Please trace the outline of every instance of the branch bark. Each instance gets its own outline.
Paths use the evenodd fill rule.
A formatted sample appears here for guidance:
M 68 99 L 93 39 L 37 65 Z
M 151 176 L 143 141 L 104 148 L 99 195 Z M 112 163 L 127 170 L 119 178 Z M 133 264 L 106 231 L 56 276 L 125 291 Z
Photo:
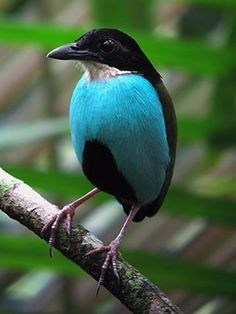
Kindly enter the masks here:
M 133 267 L 119 257 L 118 263 L 118 269 L 120 277 L 119 284 L 112 271 L 108 270 L 104 286 L 128 308 L 134 313 L 145 313 L 166 314 L 181 313 L 180 309 L 170 301 L 166 295 L 155 285 L 152 283 Z M 12 218 L 16 220 L 31 230 L 40 237 L 48 242 L 48 235 L 42 236 L 40 233 L 43 227 L 59 208 L 48 202 L 30 187 L 21 181 L 13 177 L 0 168 L 0 209 Z M 64 224 L 62 223 L 55 246 L 61 253 L 78 265 L 94 278 L 98 280 L 105 254 L 98 254 L 94 256 L 84 256 L 91 249 L 101 246 L 102 242 L 80 225 L 74 225 L 70 236 L 68 236 L 65 230 Z

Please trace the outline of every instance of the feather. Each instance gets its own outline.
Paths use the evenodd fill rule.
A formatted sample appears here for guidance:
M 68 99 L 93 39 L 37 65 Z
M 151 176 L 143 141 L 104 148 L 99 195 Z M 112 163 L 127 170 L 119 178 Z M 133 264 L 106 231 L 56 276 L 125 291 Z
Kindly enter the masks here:
M 89 81 L 85 74 L 77 85 L 74 91 L 71 102 L 70 111 L 70 119 L 72 142 L 79 160 L 83 166 L 83 154 L 86 142 L 95 140 L 101 143 L 107 147 L 115 161 L 116 168 L 124 177 L 135 193 L 137 200 L 140 204 L 147 204 L 154 201 L 160 193 L 166 178 L 166 173 L 171 162 L 164 116 L 159 96 L 157 92 L 150 82 L 142 76 L 137 74 L 123 74 L 104 80 L 95 80 Z M 120 195 L 115 195 L 117 198 L 129 203 L 131 201 Z M 93 156 L 95 162 L 96 156 Z M 105 167 L 104 163 L 101 167 Z M 106 172 L 104 168 L 104 176 Z

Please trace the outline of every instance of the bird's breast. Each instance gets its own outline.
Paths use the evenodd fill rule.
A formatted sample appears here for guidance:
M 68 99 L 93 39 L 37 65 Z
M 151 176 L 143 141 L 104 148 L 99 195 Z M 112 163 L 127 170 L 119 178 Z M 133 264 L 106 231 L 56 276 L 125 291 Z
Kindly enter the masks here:
M 83 153 L 86 142 L 96 141 L 100 142 L 108 148 L 114 159 L 118 169 L 124 176 L 135 192 L 137 199 L 142 203 L 147 203 L 155 199 L 159 193 L 165 179 L 166 171 L 170 161 L 165 124 L 162 108 L 158 95 L 151 83 L 142 76 L 135 74 L 124 74 L 106 80 L 92 81 L 88 81 L 84 75 L 76 86 L 71 100 L 70 111 L 70 122 L 72 141 L 78 159 L 83 165 Z

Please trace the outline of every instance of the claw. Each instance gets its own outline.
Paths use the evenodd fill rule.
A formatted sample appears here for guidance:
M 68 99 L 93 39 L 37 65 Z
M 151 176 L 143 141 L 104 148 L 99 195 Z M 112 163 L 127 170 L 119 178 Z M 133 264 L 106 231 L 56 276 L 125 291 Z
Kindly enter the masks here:
M 84 202 L 92 197 L 100 191 L 98 188 L 95 188 L 80 198 L 76 200 L 68 205 L 62 208 L 62 210 L 58 211 L 47 224 L 43 227 L 41 231 L 41 235 L 43 236 L 45 232 L 51 229 L 49 241 L 50 248 L 49 249 L 49 253 L 52 258 L 53 256 L 53 248 L 55 243 L 56 237 L 57 232 L 59 228 L 59 226 L 64 217 L 65 217 L 66 223 L 66 230 L 68 235 L 70 235 L 71 231 L 71 227 L 72 219 L 74 215 L 75 209 Z
M 101 273 L 98 282 L 98 284 L 96 292 L 96 296 L 98 296 L 99 291 L 104 282 L 110 263 L 111 264 L 113 272 L 115 275 L 118 281 L 120 280 L 117 268 L 117 259 L 118 253 L 119 243 L 116 239 L 113 241 L 107 246 L 104 245 L 96 249 L 94 249 L 88 252 L 85 256 L 88 256 L 107 251 L 107 254 L 104 262 L 101 269 Z
M 96 292 L 96 296 L 97 298 L 101 287 L 101 285 L 99 281 L 97 287 Z
M 52 245 L 49 245 L 49 254 L 50 258 L 53 258 L 54 256 L 54 249 Z
M 70 237 L 71 232 L 72 218 L 72 217 L 70 213 L 67 213 L 66 218 L 66 222 L 67 224 L 66 229 L 67 233 Z
M 40 233 L 42 236 L 48 231 L 55 221 L 56 219 L 56 215 L 54 215 L 51 219 L 42 229 Z
M 74 214 L 74 208 L 73 208 L 69 206 L 65 206 L 53 216 L 49 222 L 43 227 L 41 231 L 41 235 L 44 235 L 50 228 L 49 248 L 49 254 L 52 259 L 53 255 L 53 249 L 55 244 L 57 232 L 58 232 L 59 226 L 64 217 L 65 217 L 66 223 L 66 229 L 69 236 L 70 234 L 71 228 L 72 218 Z
M 101 247 L 94 249 L 91 250 L 84 255 L 87 256 L 93 255 L 97 253 L 101 253 L 107 251 L 109 251 L 109 246 L 102 245 Z
M 116 259 L 117 261 L 117 256 L 112 256 L 112 263 L 113 271 L 117 279 L 118 283 L 119 283 L 120 278 L 118 273 Z

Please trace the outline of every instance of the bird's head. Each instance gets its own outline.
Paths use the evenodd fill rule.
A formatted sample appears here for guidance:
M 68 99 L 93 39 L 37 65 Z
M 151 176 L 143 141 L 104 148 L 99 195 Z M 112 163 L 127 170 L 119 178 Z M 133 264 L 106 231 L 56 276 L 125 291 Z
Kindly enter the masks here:
M 147 77 L 147 78 L 156 80 L 161 77 L 156 71 L 135 40 L 127 34 L 116 29 L 101 28 L 92 30 L 85 34 L 74 42 L 57 48 L 48 53 L 47 57 L 56 59 L 67 60 L 75 60 L 81 62 L 85 69 L 89 70 L 94 69 L 94 64 L 99 69 L 104 69 L 103 64 L 108 70 L 108 67 L 115 69 L 119 72 L 133 72 L 141 74 Z

